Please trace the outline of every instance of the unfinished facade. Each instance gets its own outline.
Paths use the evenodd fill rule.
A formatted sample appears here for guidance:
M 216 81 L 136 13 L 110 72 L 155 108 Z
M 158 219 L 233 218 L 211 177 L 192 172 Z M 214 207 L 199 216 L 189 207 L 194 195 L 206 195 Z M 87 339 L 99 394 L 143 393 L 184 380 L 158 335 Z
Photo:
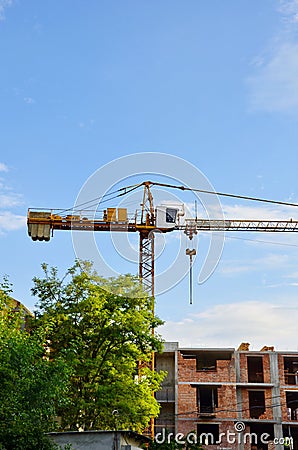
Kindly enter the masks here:
M 170 439 L 168 433 L 173 433 L 171 440 L 179 433 L 186 435 L 190 433 L 190 439 L 196 440 L 211 449 L 265 450 L 290 448 L 298 450 L 298 352 L 277 352 L 271 347 L 264 347 L 259 351 L 249 351 L 249 344 L 241 344 L 237 351 L 232 348 L 207 349 L 203 348 L 179 348 L 178 343 L 166 343 L 163 354 L 156 355 L 156 368 L 167 371 L 168 375 L 163 384 L 162 390 L 156 394 L 161 406 L 161 411 L 155 425 L 155 433 L 160 440 L 166 435 Z

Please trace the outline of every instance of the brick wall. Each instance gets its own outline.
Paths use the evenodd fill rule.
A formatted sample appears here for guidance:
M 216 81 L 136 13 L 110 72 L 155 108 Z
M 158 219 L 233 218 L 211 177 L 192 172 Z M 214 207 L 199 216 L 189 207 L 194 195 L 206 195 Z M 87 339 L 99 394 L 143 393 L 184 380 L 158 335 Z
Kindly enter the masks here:
M 179 381 L 184 382 L 198 382 L 202 383 L 207 382 L 215 382 L 219 383 L 226 382 L 236 382 L 235 365 L 234 357 L 230 360 L 217 360 L 216 366 L 216 370 L 211 371 L 207 370 L 197 370 L 196 359 L 186 359 L 182 357 L 180 353 L 178 355 L 178 377 Z
M 223 419 L 237 417 L 237 408 L 236 389 L 235 385 L 224 385 L 218 389 L 218 408 L 216 408 L 216 418 Z

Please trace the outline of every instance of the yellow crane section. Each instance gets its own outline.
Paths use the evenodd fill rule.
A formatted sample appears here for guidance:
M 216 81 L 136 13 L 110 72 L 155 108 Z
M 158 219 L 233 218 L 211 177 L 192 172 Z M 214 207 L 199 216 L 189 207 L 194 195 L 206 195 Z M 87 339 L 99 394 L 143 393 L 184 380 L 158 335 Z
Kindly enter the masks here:
M 185 231 L 192 230 L 195 232 L 204 231 L 240 231 L 289 232 L 298 231 L 298 221 L 293 219 L 279 221 L 277 220 L 254 220 L 232 219 L 223 220 L 213 219 L 186 219 L 184 224 L 178 224 L 170 222 L 170 227 L 168 222 L 162 226 L 157 226 L 156 221 L 151 224 L 138 223 L 136 219 L 128 221 L 126 208 L 107 208 L 107 215 L 104 213 L 102 218 L 89 218 L 83 215 L 60 215 L 58 210 L 41 211 L 36 209 L 29 209 L 27 217 L 28 233 L 32 240 L 45 241 L 49 241 L 53 234 L 53 230 L 70 230 L 93 231 L 112 231 L 137 232 L 144 233 L 152 231 L 156 231 L 164 233 L 177 230 Z M 166 208 L 172 211 L 170 216 L 174 221 L 174 215 L 179 211 L 172 208 Z

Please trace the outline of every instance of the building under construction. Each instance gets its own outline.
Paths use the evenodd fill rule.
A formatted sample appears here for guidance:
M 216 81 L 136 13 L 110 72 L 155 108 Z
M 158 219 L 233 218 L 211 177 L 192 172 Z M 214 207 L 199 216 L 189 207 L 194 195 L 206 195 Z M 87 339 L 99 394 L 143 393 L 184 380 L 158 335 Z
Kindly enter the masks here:
M 191 432 L 192 440 L 196 439 L 209 449 L 252 450 L 282 449 L 287 448 L 298 449 L 298 352 L 286 352 L 274 351 L 274 347 L 264 347 L 259 351 L 249 351 L 249 344 L 241 344 L 238 350 L 231 348 L 179 348 L 179 344 L 175 342 L 165 343 L 164 353 L 156 355 L 156 369 L 168 371 L 168 376 L 164 381 L 162 390 L 157 393 L 157 398 L 161 405 L 161 411 L 155 425 L 155 434 L 158 440 L 173 439 L 181 432 L 184 436 Z

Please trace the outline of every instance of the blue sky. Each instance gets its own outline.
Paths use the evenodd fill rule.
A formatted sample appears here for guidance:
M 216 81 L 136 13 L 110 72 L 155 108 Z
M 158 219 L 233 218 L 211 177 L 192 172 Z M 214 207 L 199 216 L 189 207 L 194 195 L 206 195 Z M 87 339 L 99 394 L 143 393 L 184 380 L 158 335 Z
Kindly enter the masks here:
M 298 115 L 298 0 L 227 0 L 149 1 L 137 0 L 65 1 L 0 0 L 0 49 L 1 59 L 0 82 L 0 244 L 1 252 L 0 275 L 8 274 L 14 286 L 14 296 L 33 309 L 35 301 L 30 294 L 33 276 L 39 275 L 42 261 L 65 270 L 75 259 L 71 233 L 57 232 L 50 243 L 34 243 L 27 236 L 25 220 L 28 207 L 65 208 L 73 205 L 79 192 L 93 173 L 115 159 L 138 153 L 153 152 L 157 172 L 160 153 L 181 158 L 196 167 L 218 191 L 298 203 L 297 179 Z M 274 345 L 279 349 L 297 350 L 297 338 L 298 240 L 295 235 L 250 233 L 233 233 L 226 237 L 223 254 L 213 275 L 203 284 L 194 283 L 194 305 L 188 305 L 188 277 L 167 292 L 157 296 L 157 312 L 166 322 L 161 334 L 167 339 L 195 346 L 237 346 L 242 341 L 250 342 L 256 350 L 263 345 Z M 240 201 L 220 199 L 225 216 L 240 218 L 298 218 L 297 210 Z M 167 261 L 175 257 L 175 244 L 186 245 L 179 236 L 169 236 L 165 242 L 159 270 L 167 270 Z M 211 237 L 201 234 L 198 239 L 199 249 L 194 271 L 196 280 Z M 103 250 L 112 261 L 109 235 L 97 237 Z M 135 177 L 122 181 L 124 185 L 148 178 L 146 166 Z M 123 272 L 136 272 L 137 268 L 121 259 L 119 266 Z M 179 200 L 191 203 L 193 198 L 179 195 Z M 187 173 L 181 174 L 177 167 L 177 179 L 187 179 Z M 131 204 L 140 202 L 141 198 L 133 197 Z

